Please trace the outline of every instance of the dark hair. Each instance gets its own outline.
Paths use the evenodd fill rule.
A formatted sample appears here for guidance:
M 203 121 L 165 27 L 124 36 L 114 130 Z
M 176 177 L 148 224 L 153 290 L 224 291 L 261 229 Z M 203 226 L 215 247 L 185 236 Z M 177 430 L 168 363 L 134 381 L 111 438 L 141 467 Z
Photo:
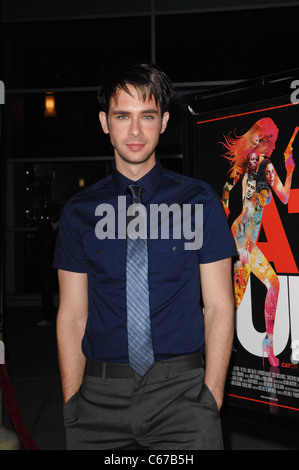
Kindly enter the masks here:
M 248 162 L 250 157 L 252 154 L 257 154 L 259 158 L 259 155 L 254 147 L 253 149 L 249 151 L 246 157 Z
M 134 86 L 140 93 L 143 100 L 153 97 L 160 106 L 162 115 L 168 108 L 170 102 L 173 97 L 173 88 L 170 80 L 165 73 L 160 70 L 155 64 L 133 64 L 129 65 L 119 66 L 111 69 L 107 75 L 103 80 L 98 94 L 98 98 L 101 110 L 108 114 L 111 98 L 116 94 L 118 89 L 121 89 L 129 93 L 128 85 Z
M 251 174 L 253 173 L 249 174 L 247 180 L 246 185 L 248 181 L 252 181 L 251 180 L 256 182 L 257 180 L 257 175 L 255 174 Z
M 268 158 L 264 158 L 260 164 L 258 170 L 257 174 L 257 178 L 258 182 L 261 181 L 266 182 L 266 179 L 265 170 L 268 164 L 272 163 L 270 159 Z
M 258 181 L 257 186 L 256 192 L 259 193 L 263 190 L 267 190 L 268 192 L 269 188 L 269 185 L 264 181 L 260 181 L 262 180 Z

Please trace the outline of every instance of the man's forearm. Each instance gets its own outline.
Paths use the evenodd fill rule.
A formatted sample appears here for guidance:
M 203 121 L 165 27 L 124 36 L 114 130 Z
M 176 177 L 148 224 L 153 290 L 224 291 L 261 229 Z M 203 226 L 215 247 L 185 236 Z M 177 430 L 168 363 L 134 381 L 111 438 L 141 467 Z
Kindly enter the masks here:
M 219 410 L 222 404 L 225 382 L 230 359 L 234 332 L 234 308 L 232 303 L 218 311 L 205 311 L 205 340 L 206 344 L 205 359 L 205 382 L 212 393 L 217 403 Z
M 81 321 L 69 320 L 64 312 L 59 311 L 57 319 L 57 333 L 58 353 L 62 387 L 63 397 L 63 406 L 67 402 L 69 398 L 77 392 L 82 382 L 85 368 L 86 361 L 81 349 L 81 343 L 85 328 L 85 321 Z

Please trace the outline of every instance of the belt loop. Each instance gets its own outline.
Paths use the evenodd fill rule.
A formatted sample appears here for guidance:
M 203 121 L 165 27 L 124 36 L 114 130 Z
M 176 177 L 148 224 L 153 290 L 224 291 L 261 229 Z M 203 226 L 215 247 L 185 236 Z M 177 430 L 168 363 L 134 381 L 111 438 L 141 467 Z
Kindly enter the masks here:
M 102 365 L 102 378 L 105 379 L 106 377 L 106 365 L 108 364 L 104 363 Z

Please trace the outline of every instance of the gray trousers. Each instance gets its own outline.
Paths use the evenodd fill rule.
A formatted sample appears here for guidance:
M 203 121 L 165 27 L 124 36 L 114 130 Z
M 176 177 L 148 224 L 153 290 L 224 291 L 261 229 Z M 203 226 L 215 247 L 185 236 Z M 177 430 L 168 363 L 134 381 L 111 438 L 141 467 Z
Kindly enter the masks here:
M 203 382 L 204 378 L 204 370 L 201 365 L 186 371 L 177 371 L 176 362 L 171 360 L 160 363 L 156 363 L 152 370 L 142 379 L 133 373 L 131 377 L 116 378 L 108 377 L 103 368 L 103 373 L 99 376 L 85 374 L 83 382 L 79 390 L 67 403 L 64 410 L 64 418 L 67 441 L 67 450 L 106 450 L 110 449 L 127 450 L 223 450 L 221 423 L 216 403 L 212 394 Z

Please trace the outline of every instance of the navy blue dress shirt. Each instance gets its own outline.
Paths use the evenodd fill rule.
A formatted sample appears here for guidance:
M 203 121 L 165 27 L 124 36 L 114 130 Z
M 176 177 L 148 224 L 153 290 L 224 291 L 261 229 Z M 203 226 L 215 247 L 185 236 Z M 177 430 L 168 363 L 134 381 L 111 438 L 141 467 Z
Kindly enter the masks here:
M 202 245 L 197 249 L 186 249 L 186 242 L 190 243 L 181 229 L 181 238 L 174 238 L 174 228 L 178 230 L 177 219 L 169 218 L 170 235 L 166 237 L 159 232 L 158 237 L 148 237 L 149 267 L 149 290 L 152 331 L 155 361 L 163 360 L 175 356 L 198 351 L 204 354 L 204 331 L 203 316 L 200 304 L 201 294 L 199 264 L 212 262 L 233 256 L 237 253 L 232 235 L 227 222 L 221 202 L 213 189 L 202 181 L 177 174 L 162 167 L 158 161 L 152 170 L 137 182 L 143 187 L 142 201 L 147 210 L 149 230 L 151 208 L 164 203 L 169 207 L 173 204 L 178 204 L 183 213 L 183 207 L 203 207 L 203 213 L 203 228 Z M 120 200 L 128 207 L 132 202 L 125 189 L 133 182 L 114 169 L 111 175 L 77 194 L 65 206 L 61 216 L 53 266 L 62 270 L 88 274 L 88 294 L 89 310 L 85 333 L 82 342 L 82 350 L 87 359 L 96 361 L 128 363 L 126 317 L 126 242 L 121 223 L 124 219 L 120 213 Z M 111 208 L 115 215 L 115 220 L 110 227 L 115 228 L 115 234 L 107 229 L 107 236 L 103 239 L 104 224 L 105 208 Z M 195 231 L 195 211 L 191 212 L 192 227 Z M 218 288 L 215 284 L 215 296 Z

